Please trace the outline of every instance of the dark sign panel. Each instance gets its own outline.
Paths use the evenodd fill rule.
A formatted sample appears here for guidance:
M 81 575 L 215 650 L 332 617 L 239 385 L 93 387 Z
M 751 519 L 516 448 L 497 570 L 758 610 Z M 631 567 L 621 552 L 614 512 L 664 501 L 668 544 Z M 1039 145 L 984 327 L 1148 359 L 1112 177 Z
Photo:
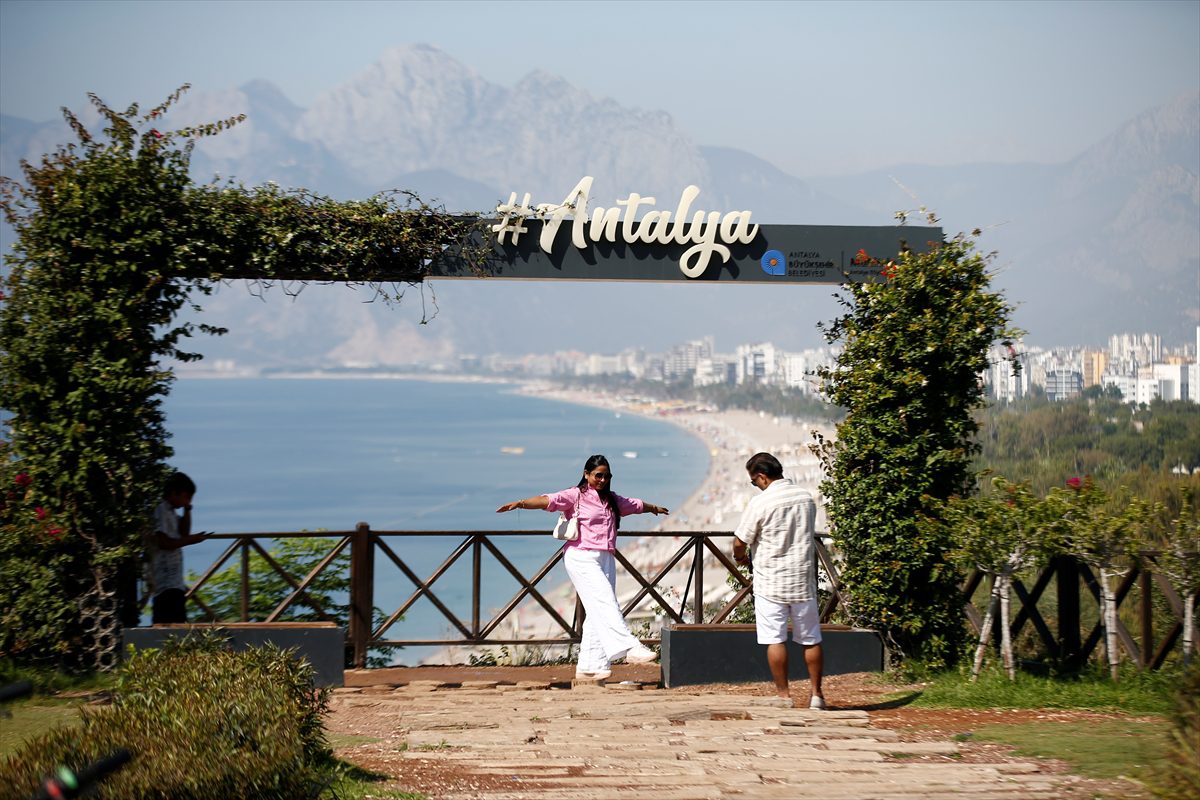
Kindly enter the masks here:
M 780 282 L 836 284 L 874 279 L 880 274 L 879 261 L 886 262 L 906 248 L 923 251 L 943 239 L 941 228 L 896 226 L 875 227 L 785 225 L 764 227 L 753 222 L 751 210 L 710 211 L 697 207 L 701 188 L 691 184 L 682 190 L 677 203 L 659 206 L 656 198 L 633 193 L 606 208 L 590 202 L 594 178 L 585 175 L 560 203 L 531 203 L 529 193 L 519 203 L 515 192 L 496 208 L 497 219 L 481 222 L 476 246 L 489 241 L 492 255 L 482 271 L 449 254 L 430 271 L 433 277 L 489 277 L 523 279 Z
M 588 242 L 584 248 L 574 246 L 570 228 L 565 223 L 555 233 L 549 253 L 542 249 L 540 242 L 546 221 L 525 219 L 521 233 L 505 235 L 503 244 L 495 232 L 494 256 L 484 267 L 482 277 L 524 279 L 691 281 L 735 281 L 741 283 L 796 283 L 837 284 L 878 279 L 881 267 L 854 263 L 865 260 L 859 254 L 886 261 L 906 248 L 923 253 L 944 238 L 941 227 L 900 226 L 852 226 L 760 225 L 749 243 L 734 242 L 720 246 L 729 252 L 712 251 L 701 265 L 702 252 L 691 252 L 697 245 L 688 242 L 676 243 L 608 241 Z M 481 277 L 457 259 L 451 256 L 434 266 L 431 277 Z M 694 278 L 685 272 L 685 267 L 696 273 Z

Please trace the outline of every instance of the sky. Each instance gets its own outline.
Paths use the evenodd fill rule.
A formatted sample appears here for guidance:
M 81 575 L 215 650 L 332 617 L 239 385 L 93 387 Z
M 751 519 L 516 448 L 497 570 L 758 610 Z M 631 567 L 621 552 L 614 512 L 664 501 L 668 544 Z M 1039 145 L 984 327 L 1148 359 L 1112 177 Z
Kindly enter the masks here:
M 535 68 L 558 74 L 576 86 L 629 107 L 669 111 L 678 127 L 698 143 L 746 149 L 798 177 L 849 173 L 904 163 L 1057 162 L 1071 158 L 1133 116 L 1195 87 L 1200 80 L 1200 2 L 648 2 L 305 2 L 0 0 L 0 113 L 42 122 L 56 117 L 61 106 L 81 107 L 93 91 L 113 106 L 156 102 L 186 81 L 198 91 L 216 91 L 262 77 L 278 86 L 301 107 L 365 69 L 389 47 L 409 43 L 434 44 L 493 83 L 511 86 Z
M 390 47 L 431 43 L 491 83 L 511 87 L 535 69 L 555 74 L 598 98 L 610 98 L 623 107 L 668 112 L 681 133 L 698 144 L 746 150 L 800 179 L 851 174 L 908 164 L 1065 163 L 1139 114 L 1200 86 L 1200 0 L 1125 2 L 744 2 L 708 1 L 434 2 L 162 0 L 0 0 L 0 113 L 39 122 L 55 119 L 63 105 L 80 111 L 93 91 L 114 108 L 157 103 L 186 81 L 198 93 L 217 92 L 265 78 L 302 108 L 371 67 Z M 583 303 L 576 288 L 561 281 L 530 291 L 458 282 L 438 289 L 445 318 L 421 335 L 451 337 L 454 325 L 472 329 L 465 299 L 486 293 L 489 306 L 518 308 L 510 324 L 489 328 L 487 347 L 514 353 L 569 347 L 613 353 L 632 345 L 658 350 L 715 330 L 723 351 L 750 337 L 742 321 L 756 310 L 771 287 L 722 287 L 721 298 L 649 294 L 635 307 L 620 284 L 588 289 L 595 308 L 621 307 L 632 324 L 615 325 L 602 348 L 581 333 L 574 342 L 555 329 L 553 310 Z M 798 319 L 829 320 L 838 310 L 825 288 L 798 294 L 789 312 Z M 814 325 L 794 323 L 778 344 L 795 349 L 823 343 Z M 719 321 L 695 309 L 729 310 Z M 663 309 L 677 307 L 677 320 L 663 321 Z

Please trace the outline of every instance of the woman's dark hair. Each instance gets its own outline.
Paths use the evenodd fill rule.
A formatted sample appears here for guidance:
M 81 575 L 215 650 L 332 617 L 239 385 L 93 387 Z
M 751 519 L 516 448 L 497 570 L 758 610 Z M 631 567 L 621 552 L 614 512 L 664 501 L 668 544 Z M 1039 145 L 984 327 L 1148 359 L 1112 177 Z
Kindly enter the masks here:
M 606 466 L 612 469 L 605 455 L 597 454 L 589 457 L 584 466 L 584 475 L 576 486 L 582 491 L 588 487 L 586 473 L 593 471 L 600 466 Z M 612 483 L 611 478 L 607 487 L 597 490 L 599 495 L 608 505 L 613 513 L 617 529 L 619 530 L 621 518 L 616 497 L 611 491 Z

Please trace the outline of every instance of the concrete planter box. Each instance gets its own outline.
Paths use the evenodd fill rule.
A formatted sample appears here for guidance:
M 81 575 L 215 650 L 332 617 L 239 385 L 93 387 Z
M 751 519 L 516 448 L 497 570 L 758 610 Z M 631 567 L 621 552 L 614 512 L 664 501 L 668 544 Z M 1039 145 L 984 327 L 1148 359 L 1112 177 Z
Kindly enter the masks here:
M 342 687 L 346 647 L 345 630 L 332 623 L 299 623 L 211 623 L 162 625 L 124 629 L 124 643 L 138 649 L 159 647 L 169 638 L 183 637 L 192 631 L 218 630 L 230 641 L 235 650 L 261 646 L 270 643 L 284 649 L 293 649 L 313 666 L 315 671 L 314 681 L 319 686 Z
M 698 624 L 694 625 L 674 625 L 663 629 L 661 635 L 661 660 L 663 683 L 667 687 L 712 683 L 772 682 L 766 658 L 766 647 L 757 643 L 755 626 L 751 624 L 728 624 L 714 625 Z M 874 631 L 824 624 L 822 630 L 825 675 L 883 671 L 885 656 L 882 640 Z M 789 659 L 789 678 L 793 680 L 807 679 L 808 675 L 803 656 L 803 647 L 789 640 L 787 644 Z

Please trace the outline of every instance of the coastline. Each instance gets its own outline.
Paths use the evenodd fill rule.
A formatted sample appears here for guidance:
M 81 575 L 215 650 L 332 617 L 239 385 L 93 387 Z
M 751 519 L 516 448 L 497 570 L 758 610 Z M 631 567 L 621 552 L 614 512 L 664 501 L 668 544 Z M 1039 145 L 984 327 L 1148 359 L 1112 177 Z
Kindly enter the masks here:
M 710 457 L 705 479 L 680 506 L 658 520 L 654 531 L 732 533 L 755 490 L 749 485 L 744 468 L 745 461 L 756 452 L 772 452 L 782 461 L 786 476 L 811 492 L 818 506 L 817 530 L 826 529 L 823 499 L 819 487 L 823 475 L 818 458 L 808 450 L 815 430 L 832 439 L 833 425 L 742 410 L 716 411 L 679 403 L 645 401 L 589 390 L 570 389 L 542 382 L 519 382 L 515 391 L 530 396 L 633 414 L 675 425 L 702 441 Z M 619 551 L 648 578 L 658 573 L 682 547 L 684 536 L 622 537 Z M 528 599 L 513 611 L 508 625 L 514 638 L 535 639 L 556 635 L 553 620 L 537 602 Z M 734 594 L 726 583 L 726 568 L 710 554 L 705 561 L 705 604 L 726 600 Z M 645 600 L 629 616 L 631 627 L 643 638 L 657 638 L 664 617 L 653 600 Z M 679 603 L 689 585 L 691 557 L 687 556 L 658 583 L 662 595 L 673 604 Z M 543 594 L 566 620 L 573 616 L 575 597 L 568 583 L 544 589 Z M 465 663 L 471 655 L 479 655 L 479 648 L 452 645 L 423 660 L 423 664 Z M 619 569 L 617 587 L 618 599 L 624 606 L 641 587 Z M 513 664 L 543 656 L 562 647 L 530 647 L 527 654 L 518 646 L 509 649 Z M 727 549 L 733 541 L 728 537 L 720 540 Z

